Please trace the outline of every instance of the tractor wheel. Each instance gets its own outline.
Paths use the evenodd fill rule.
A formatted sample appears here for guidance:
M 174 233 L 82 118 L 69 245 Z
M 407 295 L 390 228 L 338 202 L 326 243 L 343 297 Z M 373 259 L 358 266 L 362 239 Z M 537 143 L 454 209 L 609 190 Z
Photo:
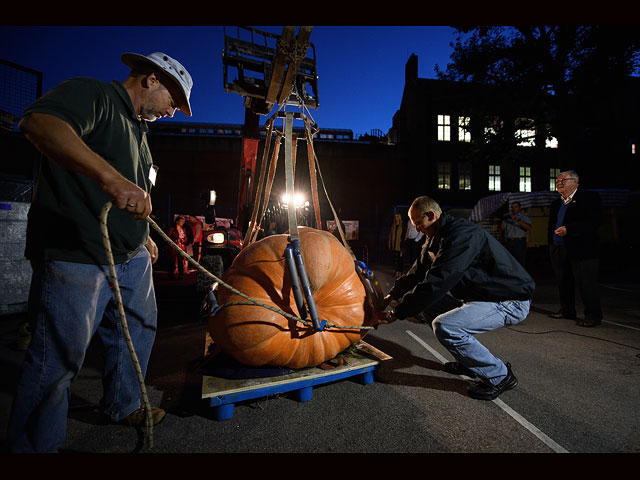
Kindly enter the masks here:
M 224 271 L 224 263 L 222 257 L 219 255 L 214 255 L 210 256 L 205 256 L 201 258 L 200 265 L 217 277 L 221 278 Z M 201 272 L 199 269 L 197 272 L 196 281 L 197 292 L 200 293 L 206 292 L 209 287 L 215 280 Z

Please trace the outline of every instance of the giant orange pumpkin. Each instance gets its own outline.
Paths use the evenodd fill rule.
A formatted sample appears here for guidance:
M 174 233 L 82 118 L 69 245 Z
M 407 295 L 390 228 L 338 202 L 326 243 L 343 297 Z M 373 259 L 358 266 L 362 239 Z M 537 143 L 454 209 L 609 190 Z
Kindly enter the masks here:
M 335 328 L 326 328 L 320 331 L 314 329 L 309 318 L 309 327 L 263 307 L 251 305 L 232 305 L 223 307 L 209 319 L 209 330 L 213 340 L 221 350 L 247 366 L 278 366 L 296 369 L 322 364 L 361 339 L 368 330 L 364 329 L 351 330 Z M 354 266 L 354 261 L 343 245 L 331 233 L 301 226 L 299 233 L 302 256 L 320 320 L 325 320 L 336 327 L 368 325 L 372 319 L 372 312 L 365 307 L 366 293 Z M 275 235 L 267 237 L 244 248 L 224 274 L 222 280 L 248 296 L 264 304 L 273 306 L 293 315 L 299 316 L 292 290 L 289 273 L 286 269 L 284 253 L 288 243 L 288 235 Z M 244 298 L 221 285 L 217 297 L 218 303 L 247 302 Z

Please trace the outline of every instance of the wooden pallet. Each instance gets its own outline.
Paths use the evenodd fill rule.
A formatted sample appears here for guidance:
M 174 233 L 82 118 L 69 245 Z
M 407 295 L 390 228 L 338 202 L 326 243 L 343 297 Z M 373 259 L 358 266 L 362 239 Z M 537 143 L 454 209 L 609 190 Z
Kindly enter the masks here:
M 236 403 L 277 394 L 291 393 L 293 398 L 301 403 L 311 400 L 313 387 L 351 377 L 364 385 L 373 383 L 374 379 L 373 373 L 381 361 L 392 358 L 379 350 L 362 341 L 355 345 L 356 349 L 341 353 L 342 365 L 328 370 L 318 367 L 306 368 L 282 375 L 262 378 L 240 379 L 232 379 L 203 375 L 202 398 L 211 406 L 215 420 L 226 420 L 232 417 Z M 204 352 L 208 352 L 211 339 L 208 333 Z

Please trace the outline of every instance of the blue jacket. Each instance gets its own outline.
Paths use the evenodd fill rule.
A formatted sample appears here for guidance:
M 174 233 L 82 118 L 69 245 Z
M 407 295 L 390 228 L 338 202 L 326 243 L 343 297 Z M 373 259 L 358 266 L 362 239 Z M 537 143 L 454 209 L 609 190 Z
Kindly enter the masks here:
M 431 306 L 450 292 L 454 297 L 464 301 L 485 301 L 530 300 L 536 285 L 533 279 L 504 246 L 485 230 L 472 222 L 443 213 L 440 218 L 440 227 L 438 232 L 426 241 L 420 256 L 406 275 L 397 280 L 389 295 L 399 301 L 394 313 L 400 319 L 412 316 Z

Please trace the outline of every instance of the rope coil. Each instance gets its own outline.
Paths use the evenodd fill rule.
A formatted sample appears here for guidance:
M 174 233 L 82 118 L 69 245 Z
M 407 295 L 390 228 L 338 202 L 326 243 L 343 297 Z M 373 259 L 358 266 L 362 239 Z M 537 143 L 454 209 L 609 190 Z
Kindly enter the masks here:
M 113 289 L 124 334 L 131 357 L 134 364 L 140 387 L 146 414 L 146 424 L 147 428 L 146 433 L 149 448 L 153 448 L 153 422 L 151 406 L 148 397 L 141 369 L 128 328 L 123 304 L 116 273 L 112 251 L 107 228 L 107 219 L 108 213 L 112 206 L 112 202 L 107 202 L 103 207 L 100 218 L 101 220 L 101 228 L 105 250 L 107 257 L 110 275 L 111 276 Z

